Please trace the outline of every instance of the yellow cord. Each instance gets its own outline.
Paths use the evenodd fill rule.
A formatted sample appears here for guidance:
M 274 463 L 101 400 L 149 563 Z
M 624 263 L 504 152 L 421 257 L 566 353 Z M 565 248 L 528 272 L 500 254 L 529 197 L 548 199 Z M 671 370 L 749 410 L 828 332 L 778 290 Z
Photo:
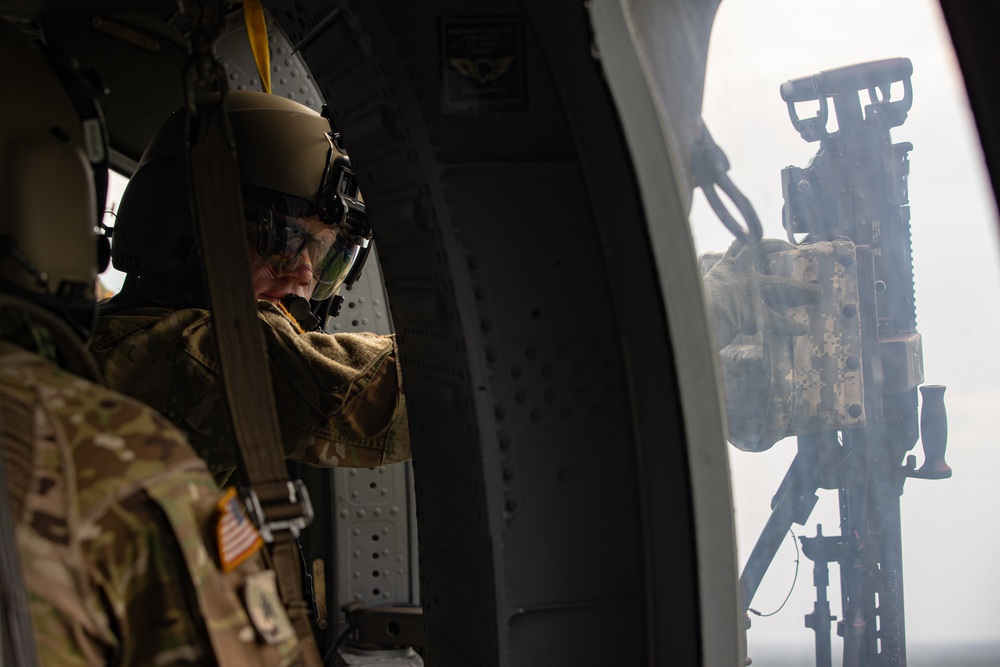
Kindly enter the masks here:
M 291 323 L 298 333 L 305 333 L 305 331 L 296 318 L 291 313 L 282 302 L 273 302 L 283 313 Z
M 261 86 L 264 93 L 271 93 L 270 72 L 270 57 L 268 45 L 266 24 L 262 5 L 260 0 L 243 0 L 244 14 L 249 40 L 259 75 L 261 79 Z

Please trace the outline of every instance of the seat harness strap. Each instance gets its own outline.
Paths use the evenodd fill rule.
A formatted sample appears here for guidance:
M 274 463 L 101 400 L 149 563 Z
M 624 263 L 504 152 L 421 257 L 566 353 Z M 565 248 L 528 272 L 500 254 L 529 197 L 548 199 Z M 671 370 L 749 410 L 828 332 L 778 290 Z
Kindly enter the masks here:
M 312 519 L 312 509 L 303 483 L 288 478 L 263 335 L 249 280 L 250 271 L 237 157 L 227 114 L 226 75 L 210 49 L 223 23 L 223 3 L 217 0 L 190 5 L 196 21 L 191 35 L 192 57 L 186 79 L 188 106 L 187 133 L 190 182 L 203 255 L 204 282 L 212 311 L 214 336 L 225 390 L 247 485 L 247 507 L 268 546 L 280 593 L 300 642 L 302 665 L 320 667 L 321 661 L 310 623 L 311 607 L 303 597 L 303 572 L 297 537 Z

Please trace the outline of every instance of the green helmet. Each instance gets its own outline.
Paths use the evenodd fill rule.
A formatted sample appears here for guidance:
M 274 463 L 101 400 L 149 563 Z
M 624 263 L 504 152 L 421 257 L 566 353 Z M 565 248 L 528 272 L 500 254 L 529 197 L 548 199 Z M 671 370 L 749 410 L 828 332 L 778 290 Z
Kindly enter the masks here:
M 317 275 L 316 299 L 331 297 L 353 268 L 358 269 L 360 249 L 367 248 L 370 231 L 347 155 L 338 148 L 328 119 L 303 105 L 280 96 L 250 91 L 231 91 L 228 100 L 228 115 L 236 146 L 244 201 L 280 214 L 266 217 L 268 224 L 294 216 L 320 214 L 325 223 L 342 230 L 337 254 L 325 264 L 313 262 Z M 199 293 L 198 238 L 193 208 L 190 182 L 185 160 L 185 112 L 182 108 L 165 121 L 147 147 L 123 195 L 114 230 L 112 258 L 116 268 L 130 275 L 125 284 L 152 284 L 160 288 L 175 286 Z M 288 237 L 289 231 L 283 228 L 259 234 L 258 249 L 265 258 L 269 258 L 268 238 L 273 244 Z
M 0 60 L 9 63 L 6 86 L 17 94 L 6 95 L 0 110 L 0 192 L 0 291 L 34 302 L 60 316 L 79 334 L 86 338 L 92 326 L 96 307 L 95 290 L 98 267 L 98 211 L 103 211 L 107 180 L 107 149 L 103 121 L 92 92 L 65 56 L 51 52 L 45 53 L 14 26 L 0 20 Z

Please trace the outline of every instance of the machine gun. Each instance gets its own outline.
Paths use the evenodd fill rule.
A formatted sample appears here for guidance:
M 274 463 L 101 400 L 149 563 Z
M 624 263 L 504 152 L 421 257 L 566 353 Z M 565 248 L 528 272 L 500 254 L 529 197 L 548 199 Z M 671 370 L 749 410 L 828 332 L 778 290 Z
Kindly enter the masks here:
M 918 386 L 924 382 L 921 340 L 916 323 L 907 184 L 911 143 L 892 144 L 890 129 L 902 125 L 912 104 L 911 62 L 903 57 L 848 66 L 785 82 L 780 89 L 794 127 L 807 142 L 820 142 L 819 150 L 806 168 L 791 166 L 782 170 L 783 222 L 790 241 L 804 253 L 822 244 L 836 244 L 836 269 L 856 283 L 857 304 L 842 305 L 835 315 L 858 323 L 860 356 L 848 349 L 838 363 L 858 371 L 862 400 L 846 407 L 854 423 L 837 429 L 799 435 L 796 455 L 771 504 L 772 512 L 740 576 L 744 610 L 748 610 L 763 576 L 792 523 L 805 524 L 818 499 L 817 488 L 839 489 L 840 535 L 824 535 L 820 525 L 815 537 L 800 537 L 804 554 L 814 562 L 814 584 L 818 592 L 813 612 L 806 616 L 806 626 L 815 631 L 817 667 L 831 665 L 830 609 L 827 594 L 829 563 L 837 563 L 840 572 L 842 612 L 836 631 L 844 639 L 844 667 L 906 664 L 900 499 L 906 477 L 933 479 L 950 477 L 952 471 L 944 461 L 947 433 L 943 386 L 920 386 L 924 406 L 918 416 Z M 914 455 L 908 455 L 922 432 L 925 462 L 918 471 Z M 798 108 L 819 105 L 814 117 L 800 117 Z M 829 131 L 831 101 L 837 128 Z M 868 92 L 868 104 L 862 102 L 861 91 Z

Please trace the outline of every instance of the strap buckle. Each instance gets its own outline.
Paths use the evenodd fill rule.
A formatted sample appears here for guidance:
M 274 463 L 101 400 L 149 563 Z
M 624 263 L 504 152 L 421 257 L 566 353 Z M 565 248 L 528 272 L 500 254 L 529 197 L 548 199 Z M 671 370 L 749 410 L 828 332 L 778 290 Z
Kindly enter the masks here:
M 313 521 L 314 513 L 308 491 L 301 479 L 283 481 L 273 485 L 258 485 L 256 489 L 252 487 L 246 490 L 245 505 L 261 536 L 268 543 L 273 543 L 275 532 L 287 530 L 296 538 Z M 263 501 L 258 493 L 259 488 L 265 495 Z

